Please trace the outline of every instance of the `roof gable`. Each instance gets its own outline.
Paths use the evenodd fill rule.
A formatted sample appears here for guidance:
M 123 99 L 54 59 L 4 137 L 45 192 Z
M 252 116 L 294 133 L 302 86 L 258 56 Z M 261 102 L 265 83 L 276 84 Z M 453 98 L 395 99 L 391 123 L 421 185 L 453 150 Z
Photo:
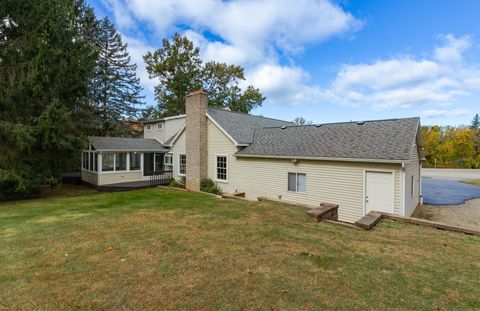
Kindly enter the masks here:
M 420 122 L 419 118 L 400 119 L 339 123 L 316 125 L 276 127 L 256 129 L 254 134 L 253 143 L 236 153 L 238 156 L 289 157 L 298 157 L 332 159 L 373 160 L 399 162 L 409 160 L 412 148 L 415 143 Z

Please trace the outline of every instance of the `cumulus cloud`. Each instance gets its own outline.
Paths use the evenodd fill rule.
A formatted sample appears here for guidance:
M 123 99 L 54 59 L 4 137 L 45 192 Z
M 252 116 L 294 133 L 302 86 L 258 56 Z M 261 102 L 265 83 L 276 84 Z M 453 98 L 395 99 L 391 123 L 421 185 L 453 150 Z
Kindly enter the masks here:
M 270 103 L 283 103 L 296 104 L 313 98 L 305 92 L 319 92 L 318 88 L 307 86 L 304 82 L 308 80 L 308 74 L 298 67 L 279 64 L 280 55 L 294 55 L 300 52 L 309 44 L 325 41 L 334 36 L 343 36 L 353 33 L 362 27 L 362 22 L 344 10 L 332 0 L 234 0 L 230 1 L 214 0 L 164 0 L 160 1 L 148 0 L 103 0 L 111 10 L 121 30 L 128 34 L 131 29 L 133 19 L 148 28 L 158 41 L 174 32 L 179 32 L 187 37 L 200 47 L 202 59 L 241 65 L 245 68 L 248 81 L 261 89 Z M 131 49 L 137 47 L 132 53 L 139 53 L 148 46 L 130 36 L 129 41 Z M 133 57 L 139 60 L 139 73 L 142 81 L 148 90 L 154 84 L 150 81 L 146 82 L 142 59 Z M 258 77 L 264 77 L 266 72 L 280 76 L 269 76 L 265 82 Z
M 364 105 L 373 107 L 374 109 L 409 108 L 425 105 L 431 105 L 444 106 L 454 103 L 459 97 L 468 95 L 471 91 L 480 89 L 480 70 L 474 66 L 457 63 L 463 59 L 463 54 L 470 45 L 469 37 L 456 38 L 452 35 L 441 36 L 446 41 L 444 46 L 435 48 L 431 58 L 417 59 L 411 56 L 403 56 L 374 62 L 366 64 L 343 65 L 340 69 L 327 93 L 330 99 L 340 104 L 356 106 Z
M 445 46 L 437 47 L 434 52 L 434 55 L 437 60 L 441 62 L 458 62 L 463 60 L 463 52 L 471 46 L 471 40 L 469 36 L 465 36 L 458 38 L 450 34 L 446 35 L 439 36 L 445 42 Z
M 426 118 L 448 117 L 454 117 L 465 116 L 470 114 L 470 111 L 462 108 L 462 109 L 442 110 L 427 110 L 422 112 L 422 116 Z

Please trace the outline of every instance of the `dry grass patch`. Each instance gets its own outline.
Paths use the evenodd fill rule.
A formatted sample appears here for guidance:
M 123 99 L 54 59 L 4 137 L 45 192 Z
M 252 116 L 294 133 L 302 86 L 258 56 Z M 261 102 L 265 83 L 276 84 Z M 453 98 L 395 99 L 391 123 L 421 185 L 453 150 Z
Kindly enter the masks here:
M 312 222 L 305 214 L 305 210 L 280 204 L 221 200 L 202 194 L 160 189 L 150 189 L 123 193 L 90 193 L 74 197 L 51 198 L 0 205 L 0 263 L 0 308 L 51 309 L 79 308 L 84 309 L 186 309 L 190 310 L 341 309 L 374 308 L 379 309 L 480 309 L 480 273 L 478 267 L 478 255 L 480 251 L 480 238 L 383 220 L 373 231 L 359 231 L 329 224 Z

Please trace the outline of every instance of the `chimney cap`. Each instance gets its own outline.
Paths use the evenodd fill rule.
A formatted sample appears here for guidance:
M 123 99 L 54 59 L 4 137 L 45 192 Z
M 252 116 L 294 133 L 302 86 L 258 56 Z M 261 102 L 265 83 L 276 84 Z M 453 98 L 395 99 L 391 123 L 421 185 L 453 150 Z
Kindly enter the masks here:
M 197 94 L 203 94 L 207 95 L 207 94 L 203 89 L 199 89 L 197 90 L 191 91 L 190 93 L 186 95 L 187 97 L 190 96 Z

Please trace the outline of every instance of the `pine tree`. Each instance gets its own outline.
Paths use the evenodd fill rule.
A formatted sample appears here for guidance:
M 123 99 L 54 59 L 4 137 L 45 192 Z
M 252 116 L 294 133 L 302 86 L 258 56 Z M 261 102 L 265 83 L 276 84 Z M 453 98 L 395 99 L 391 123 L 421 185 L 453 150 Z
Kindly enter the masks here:
M 480 118 L 479 114 L 475 114 L 475 115 L 471 123 L 471 128 L 474 129 L 479 129 L 480 127 Z
M 138 111 L 137 106 L 143 104 L 139 79 L 136 75 L 137 65 L 131 62 L 131 58 L 127 50 L 127 44 L 123 43 L 121 36 L 116 30 L 113 25 L 106 16 L 100 23 L 100 33 L 97 44 L 98 45 L 99 57 L 97 61 L 95 75 L 92 81 L 92 99 L 94 107 L 98 111 L 99 125 L 97 130 L 97 134 L 103 136 L 112 136 L 124 134 L 127 129 L 122 122 L 125 118 L 130 118 L 135 117 Z

